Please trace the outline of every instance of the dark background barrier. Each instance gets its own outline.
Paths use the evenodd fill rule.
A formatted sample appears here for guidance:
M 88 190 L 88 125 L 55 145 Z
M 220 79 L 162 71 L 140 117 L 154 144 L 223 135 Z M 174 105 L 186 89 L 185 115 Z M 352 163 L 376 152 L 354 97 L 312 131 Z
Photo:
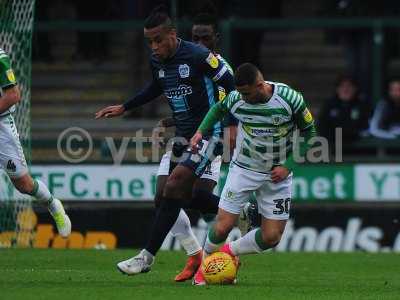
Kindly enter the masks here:
M 362 203 L 352 204 L 348 203 L 336 204 L 293 204 L 291 218 L 287 225 L 284 236 L 276 251 L 353 251 L 358 250 L 372 252 L 400 251 L 400 205 L 395 203 L 372 203 Z M 34 211 L 38 217 L 38 221 L 35 247 L 50 247 L 61 248 L 65 247 L 78 248 L 113 248 L 113 235 L 115 239 L 115 247 L 122 248 L 138 248 L 143 246 L 150 231 L 151 222 L 153 215 L 152 203 L 67 203 L 67 210 L 73 222 L 73 230 L 77 234 L 63 244 L 55 234 L 55 227 L 52 228 L 53 236 L 49 232 L 49 226 L 46 234 L 43 230 L 44 224 L 52 224 L 47 212 L 42 206 L 35 206 Z M 195 232 L 201 242 L 205 237 L 207 225 L 196 212 L 189 212 Z M 179 249 L 177 242 L 169 236 L 164 244 L 163 249 Z M 232 238 L 237 237 L 238 232 L 234 231 Z M 89 234 L 91 240 L 87 241 Z

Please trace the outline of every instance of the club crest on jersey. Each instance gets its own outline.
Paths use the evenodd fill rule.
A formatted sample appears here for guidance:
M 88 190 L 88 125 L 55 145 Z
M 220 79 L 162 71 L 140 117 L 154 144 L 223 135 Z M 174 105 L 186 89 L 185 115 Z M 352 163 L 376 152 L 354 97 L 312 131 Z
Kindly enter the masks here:
M 165 71 L 162 69 L 160 69 L 158 73 L 159 77 L 160 78 L 164 78 L 165 76 Z
M 278 125 L 280 124 L 282 120 L 281 116 L 277 115 L 275 116 L 271 116 L 272 124 L 274 125 Z
M 218 68 L 219 62 L 217 58 L 211 53 L 210 53 L 206 59 L 206 61 L 211 67 L 215 69 Z
M 179 66 L 178 70 L 181 78 L 185 78 L 189 77 L 190 71 L 190 67 L 186 64 L 182 64 L 184 65 L 179 65 Z
M 10 69 L 6 71 L 6 74 L 8 79 L 11 83 L 15 83 L 16 79 L 15 80 L 15 76 L 12 69 Z

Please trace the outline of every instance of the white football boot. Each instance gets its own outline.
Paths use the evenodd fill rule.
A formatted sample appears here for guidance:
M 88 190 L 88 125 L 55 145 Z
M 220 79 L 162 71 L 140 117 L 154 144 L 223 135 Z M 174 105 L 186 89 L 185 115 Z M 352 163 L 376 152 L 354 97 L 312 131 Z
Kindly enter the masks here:
M 139 253 L 139 254 L 127 260 L 119 262 L 117 265 L 118 270 L 124 274 L 129 275 L 135 275 L 141 273 L 146 273 L 150 271 L 151 270 L 151 266 L 154 262 L 154 256 L 144 249 Z
M 67 214 L 66 214 L 62 204 L 60 200 L 59 200 L 55 198 L 50 202 L 48 209 L 54 220 L 56 224 L 57 229 L 60 235 L 65 238 L 69 236 L 71 232 L 71 222 Z

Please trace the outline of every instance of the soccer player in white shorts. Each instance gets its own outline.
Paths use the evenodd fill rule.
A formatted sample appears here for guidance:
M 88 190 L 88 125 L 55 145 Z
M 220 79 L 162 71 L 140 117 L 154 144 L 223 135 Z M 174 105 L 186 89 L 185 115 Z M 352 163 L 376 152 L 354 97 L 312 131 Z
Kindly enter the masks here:
M 261 227 L 254 229 L 235 241 L 225 244 L 218 250 L 228 254 L 235 258 L 241 254 L 259 253 L 274 247 L 279 243 L 289 216 L 291 196 L 292 170 L 296 164 L 293 154 L 293 134 L 296 129 L 300 130 L 300 135 L 304 140 L 299 145 L 299 153 L 302 158 L 311 146 L 309 142 L 316 134 L 313 118 L 306 106 L 302 95 L 285 84 L 264 81 L 262 73 L 255 66 L 249 63 L 240 65 L 234 75 L 236 90 L 212 107 L 191 140 L 192 151 L 196 151 L 196 144 L 209 129 L 229 111 L 239 122 L 235 152 L 231 164 L 228 176 L 219 204 L 219 209 L 215 225 L 209 231 L 204 248 L 204 255 L 217 251 L 219 243 L 224 242 L 227 236 L 237 221 L 241 209 L 251 193 L 255 192 L 258 205 L 258 209 L 262 216 Z M 200 267 L 194 278 L 193 283 L 197 285 L 204 285 L 205 281 Z
M 12 114 L 15 110 L 15 105 L 20 101 L 21 97 L 17 82 L 13 71 L 11 67 L 11 62 L 5 51 L 0 48 L 0 168 L 7 173 L 11 181 L 17 190 L 21 193 L 31 195 L 34 199 L 47 202 L 49 211 L 55 221 L 59 234 L 63 237 L 67 237 L 71 232 L 71 223 L 69 218 L 66 214 L 61 201 L 53 197 L 44 183 L 39 180 L 34 179 L 30 176 L 24 154 L 20 143 L 19 136 L 14 119 Z
M 255 192 L 258 206 L 258 211 L 264 218 L 274 220 L 287 220 L 289 217 L 290 202 L 291 198 L 292 176 L 291 172 L 283 181 L 275 183 L 271 180 L 271 174 L 255 172 L 241 167 L 234 163 L 231 163 L 225 186 L 222 192 L 219 207 L 227 212 L 235 215 L 239 215 L 252 193 Z

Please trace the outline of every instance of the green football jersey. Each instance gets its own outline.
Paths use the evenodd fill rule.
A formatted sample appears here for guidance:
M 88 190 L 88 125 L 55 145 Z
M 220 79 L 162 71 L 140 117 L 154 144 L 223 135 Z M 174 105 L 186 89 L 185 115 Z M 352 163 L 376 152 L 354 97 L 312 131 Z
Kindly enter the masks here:
M 232 158 L 233 162 L 240 166 L 254 171 L 268 173 L 274 165 L 282 165 L 288 156 L 292 153 L 293 143 L 293 134 L 296 127 L 301 130 L 313 126 L 314 122 L 311 114 L 307 108 L 302 95 L 285 84 L 273 82 L 266 82 L 274 86 L 274 91 L 272 96 L 266 103 L 253 104 L 249 104 L 244 101 L 241 94 L 237 91 L 232 91 L 221 103 L 224 110 L 230 112 L 239 122 L 235 153 Z
M 7 87 L 16 85 L 17 83 L 14 73 L 11 67 L 11 62 L 8 56 L 3 49 L 0 48 L 0 92 L 1 96 L 3 93 L 3 89 Z M 7 111 L 3 112 L 0 116 L 8 114 L 15 111 L 15 106 L 11 106 Z

